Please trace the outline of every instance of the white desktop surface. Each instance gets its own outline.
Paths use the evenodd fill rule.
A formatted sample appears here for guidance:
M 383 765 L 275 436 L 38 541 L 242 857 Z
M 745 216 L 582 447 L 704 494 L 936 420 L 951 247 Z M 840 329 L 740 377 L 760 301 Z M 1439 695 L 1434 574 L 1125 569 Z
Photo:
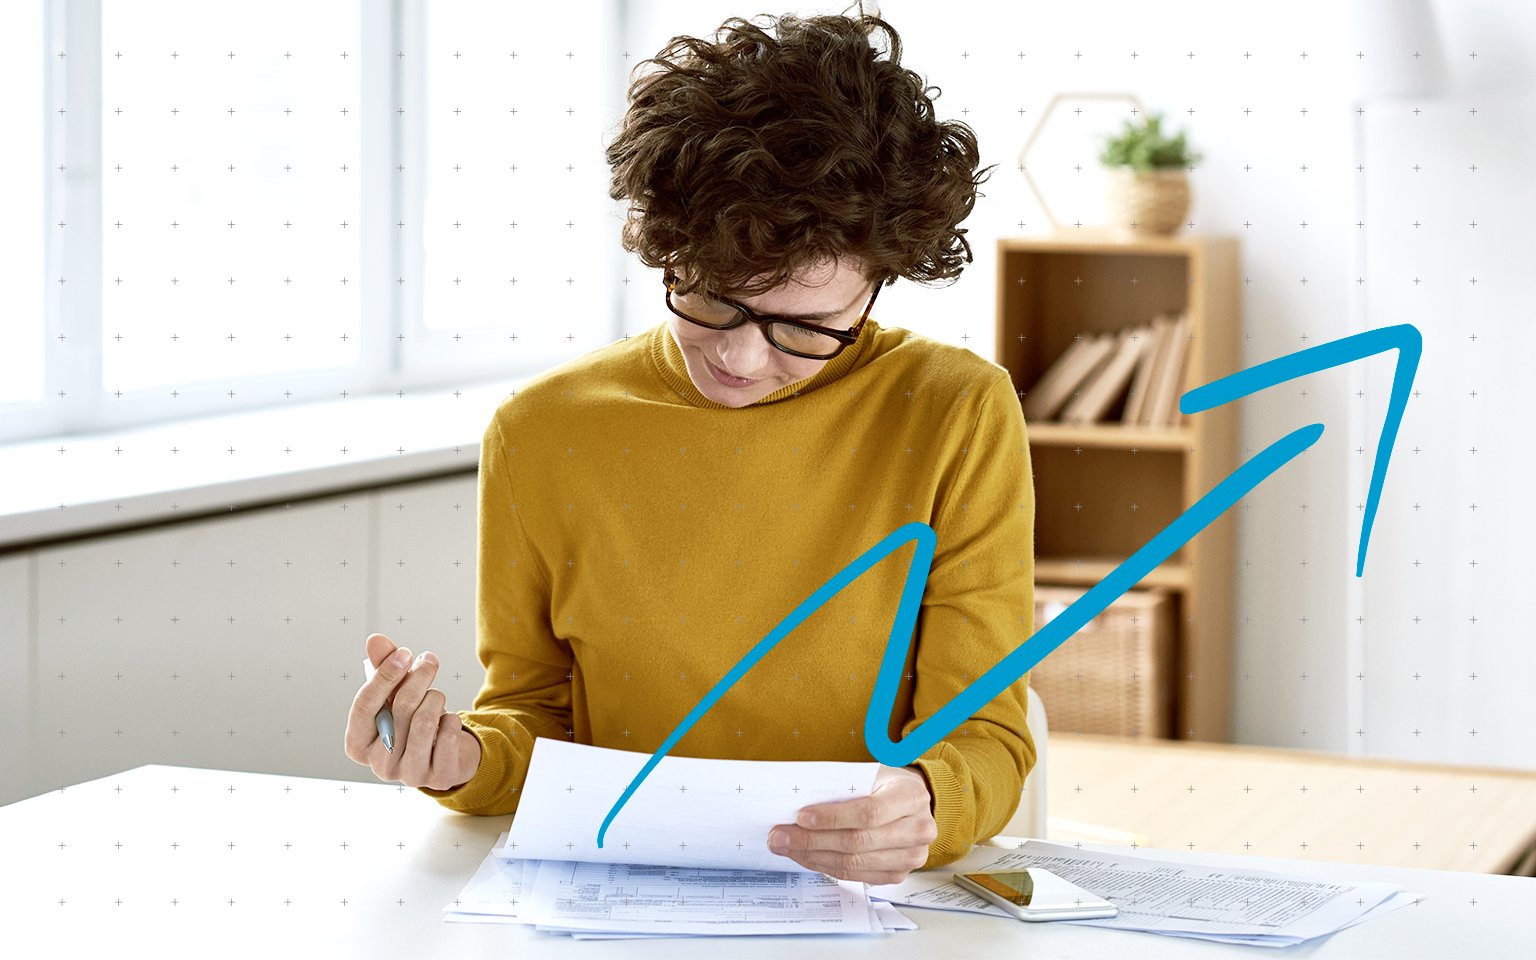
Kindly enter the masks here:
M 511 817 L 471 817 L 448 811 L 415 790 L 389 785 L 158 765 L 149 765 L 0 807 L 0 942 L 8 956 L 154 956 L 369 957 L 710 957 L 867 957 L 1220 957 L 1479 958 L 1536 956 L 1536 879 L 1147 848 L 1148 856 L 1177 860 L 1201 859 L 1328 878 L 1395 882 L 1424 900 L 1305 945 L 1280 949 L 1229 945 L 1127 932 L 900 907 L 921 929 L 883 935 L 576 941 L 515 925 L 444 923 L 441 908 L 460 892 Z M 1103 844 L 1085 849 L 1125 850 Z

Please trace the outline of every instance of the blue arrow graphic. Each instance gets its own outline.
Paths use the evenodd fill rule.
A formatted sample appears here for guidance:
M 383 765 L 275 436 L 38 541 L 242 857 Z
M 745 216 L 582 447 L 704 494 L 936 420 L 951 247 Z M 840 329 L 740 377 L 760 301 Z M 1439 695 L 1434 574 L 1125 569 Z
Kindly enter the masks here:
M 1271 360 L 1193 389 L 1180 398 L 1179 410 L 1186 414 L 1197 413 L 1283 382 L 1394 349 L 1399 350 L 1391 395 L 1376 453 L 1357 556 L 1356 577 L 1362 576 L 1369 538 L 1391 454 L 1422 352 L 1422 336 L 1412 324 L 1399 324 L 1364 332 Z M 1323 425 L 1315 424 L 1320 436 Z
M 934 530 L 923 522 L 911 522 L 896 529 L 816 590 L 747 653 L 690 711 L 639 771 L 606 816 L 596 836 L 599 849 L 611 822 L 659 761 L 730 688 L 787 634 L 864 572 L 904 544 L 917 542 L 865 719 L 865 741 L 873 758 L 891 767 L 910 764 L 1024 674 L 1265 479 L 1315 443 L 1325 428 L 1319 422 L 1294 430 L 1240 466 L 1104 578 L 900 741 L 891 741 L 887 727 L 936 546 Z M 1200 412 L 1280 383 L 1394 349 L 1399 351 L 1392 391 L 1375 460 L 1357 556 L 1356 577 L 1361 576 L 1371 530 L 1392 449 L 1422 352 L 1422 336 L 1410 323 L 1367 331 L 1280 357 L 1198 387 L 1181 396 L 1179 410 L 1186 414 Z

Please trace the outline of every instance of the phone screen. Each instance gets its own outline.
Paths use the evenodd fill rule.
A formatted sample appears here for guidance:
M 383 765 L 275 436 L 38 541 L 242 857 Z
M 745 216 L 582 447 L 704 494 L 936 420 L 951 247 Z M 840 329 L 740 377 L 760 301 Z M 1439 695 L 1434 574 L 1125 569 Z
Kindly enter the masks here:
M 1030 906 L 1034 895 L 1034 882 L 1028 871 L 984 873 L 971 873 L 965 875 L 968 879 L 977 884 L 1021 907 Z

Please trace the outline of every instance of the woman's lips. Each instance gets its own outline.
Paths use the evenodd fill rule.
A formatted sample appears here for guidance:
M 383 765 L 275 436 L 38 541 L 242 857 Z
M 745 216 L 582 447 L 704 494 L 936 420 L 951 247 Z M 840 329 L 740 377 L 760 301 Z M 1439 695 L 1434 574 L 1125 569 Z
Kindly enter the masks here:
M 735 377 L 723 371 L 705 357 L 705 362 L 714 378 L 725 386 L 738 387 L 750 386 L 760 380 Z

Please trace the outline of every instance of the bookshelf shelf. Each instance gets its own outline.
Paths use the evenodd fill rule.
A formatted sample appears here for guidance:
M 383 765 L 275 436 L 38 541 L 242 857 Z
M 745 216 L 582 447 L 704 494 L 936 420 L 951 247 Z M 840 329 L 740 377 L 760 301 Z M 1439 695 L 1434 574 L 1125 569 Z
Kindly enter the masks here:
M 1029 437 L 1032 444 L 1067 447 L 1080 446 L 1135 450 L 1186 450 L 1194 443 L 1195 435 L 1188 427 L 1163 428 L 1094 424 L 1083 425 L 1048 422 L 1037 422 L 1029 424 Z
M 1106 333 L 1119 335 L 1162 314 L 1184 314 L 1187 359 L 1175 386 L 1175 396 L 1240 369 L 1241 287 L 1238 238 L 1232 236 L 1192 235 L 1121 240 L 1086 232 L 999 239 L 996 362 L 1009 369 L 1022 404 L 1042 376 L 1075 340 Z M 1128 405 L 1123 395 L 1094 423 L 1072 423 L 1025 417 L 1036 497 L 1035 572 L 1037 584 L 1089 588 L 1101 580 L 1237 467 L 1237 402 L 1187 416 L 1175 413 L 1173 426 L 1127 425 L 1119 422 Z M 1163 588 L 1176 596 L 1174 663 L 1165 695 L 1175 738 L 1223 742 L 1230 738 L 1231 663 L 1236 519 L 1228 510 L 1137 583 L 1137 589 Z

